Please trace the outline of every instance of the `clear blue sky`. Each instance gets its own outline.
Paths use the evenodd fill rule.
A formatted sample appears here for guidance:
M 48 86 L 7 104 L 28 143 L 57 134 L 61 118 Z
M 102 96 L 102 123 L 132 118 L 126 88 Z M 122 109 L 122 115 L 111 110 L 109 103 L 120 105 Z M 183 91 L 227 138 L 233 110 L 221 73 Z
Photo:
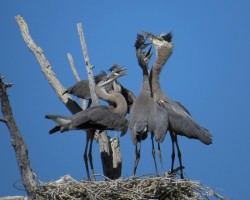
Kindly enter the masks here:
M 213 144 L 209 146 L 204 145 L 198 141 L 180 137 L 180 144 L 183 156 L 186 177 L 196 180 L 200 180 L 203 184 L 224 190 L 220 193 L 235 199 L 246 199 L 249 195 L 250 186 L 249 181 L 250 158 L 248 154 L 250 139 L 249 129 L 250 119 L 249 115 L 250 89 L 250 58 L 249 54 L 250 40 L 250 5 L 249 1 L 194 1 L 126 1 L 119 3 L 115 1 L 69 1 L 6 1 L 1 1 L 0 12 L 0 24 L 1 30 L 0 45 L 0 73 L 6 76 L 5 81 L 15 83 L 8 91 L 15 119 L 28 147 L 31 165 L 40 180 L 44 182 L 57 179 L 64 175 L 68 174 L 80 181 L 86 174 L 82 159 L 85 142 L 85 133 L 81 131 L 70 132 L 63 134 L 48 135 L 48 131 L 54 124 L 50 121 L 44 119 L 44 115 L 49 113 L 70 115 L 44 77 L 34 56 L 28 49 L 21 36 L 19 27 L 14 18 L 18 14 L 24 17 L 29 26 L 30 33 L 34 40 L 44 51 L 57 76 L 65 87 L 72 85 L 75 81 L 71 71 L 67 57 L 68 52 L 72 53 L 78 71 L 83 79 L 87 78 L 79 39 L 76 24 L 82 21 L 83 25 L 91 63 L 96 65 L 94 73 L 98 73 L 102 69 L 107 70 L 112 64 L 117 63 L 128 68 L 128 75 L 119 80 L 137 95 L 142 81 L 141 71 L 138 66 L 135 54 L 134 43 L 137 33 L 143 30 L 158 34 L 162 32 L 173 31 L 174 51 L 172 57 L 166 65 L 161 76 L 162 89 L 172 98 L 181 102 L 186 106 L 197 121 L 213 133 Z M 10 142 L 9 132 L 5 125 L 1 122 L 0 127 L 0 196 L 25 194 L 13 187 L 14 183 L 20 181 L 20 177 L 14 152 Z M 132 173 L 134 150 L 129 133 L 121 139 L 123 161 L 123 176 L 128 178 Z M 142 143 L 142 156 L 138 169 L 138 175 L 154 174 L 154 168 L 150 140 Z M 165 170 L 169 170 L 171 149 L 170 138 L 168 135 L 162 147 L 164 158 Z M 98 146 L 95 142 L 93 153 L 96 173 L 102 173 Z

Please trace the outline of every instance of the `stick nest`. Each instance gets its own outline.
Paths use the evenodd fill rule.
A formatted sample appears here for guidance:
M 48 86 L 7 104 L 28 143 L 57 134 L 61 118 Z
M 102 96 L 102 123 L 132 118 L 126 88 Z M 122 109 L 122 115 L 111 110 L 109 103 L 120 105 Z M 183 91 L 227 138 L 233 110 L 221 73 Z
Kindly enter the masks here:
M 171 199 L 171 200 L 178 199 L 189 199 L 196 200 L 210 199 L 210 197 L 215 197 L 218 199 L 226 199 L 213 191 L 212 189 L 203 185 L 198 182 L 189 180 L 182 180 L 173 178 L 165 177 L 137 177 L 121 178 L 116 180 L 96 181 L 86 181 L 78 182 L 68 175 L 66 175 L 57 181 L 53 182 L 49 182 L 44 184 L 40 184 L 36 189 L 37 199 L 56 199 L 60 200 L 71 199 L 106 199 L 104 200 L 113 199 L 120 199 L 124 200 L 139 199 Z

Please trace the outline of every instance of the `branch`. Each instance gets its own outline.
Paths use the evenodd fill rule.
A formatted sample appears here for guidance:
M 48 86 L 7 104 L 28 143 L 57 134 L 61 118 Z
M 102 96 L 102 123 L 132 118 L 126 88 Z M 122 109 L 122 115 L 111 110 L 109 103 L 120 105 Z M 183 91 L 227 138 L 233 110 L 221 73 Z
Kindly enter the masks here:
M 7 123 L 7 120 L 3 118 L 0 118 L 0 122 Z
M 80 78 L 78 74 L 74 65 L 74 63 L 72 55 L 69 53 L 67 55 L 69 60 L 72 71 L 75 78 L 78 83 L 80 80 Z
M 60 99 L 66 106 L 70 111 L 70 112 L 74 114 L 82 110 L 79 105 L 75 102 L 69 94 L 66 94 L 62 95 L 62 94 L 66 89 L 62 85 L 58 79 L 57 79 L 52 67 L 46 58 L 44 54 L 42 49 L 38 46 L 35 43 L 31 37 L 29 33 L 28 27 L 26 23 L 22 17 L 18 15 L 15 18 L 20 27 L 23 38 L 26 43 L 28 47 L 35 56 L 46 78 L 59 97 Z
M 80 78 L 74 65 L 74 63 L 72 55 L 69 53 L 67 55 L 69 60 L 72 71 L 75 78 L 78 83 L 80 80 Z M 84 110 L 85 110 L 87 106 L 86 104 L 86 100 L 82 99 L 81 98 L 82 108 Z
M 100 145 L 101 158 L 102 162 L 103 170 L 104 175 L 112 179 L 116 179 L 120 177 L 121 175 L 121 169 L 122 164 L 121 159 L 117 159 L 117 157 L 113 157 L 113 155 L 121 155 L 120 150 L 120 148 L 113 149 L 111 148 L 113 140 L 109 140 L 107 133 L 107 131 L 101 131 L 103 132 L 95 131 L 99 133 L 97 138 L 98 142 Z M 95 85 L 93 73 L 93 67 L 90 63 L 85 39 L 83 32 L 82 24 L 78 22 L 77 26 L 78 32 L 80 38 L 83 54 L 85 61 L 87 72 L 88 72 L 89 86 L 91 94 L 91 98 L 94 105 L 99 105 L 99 100 L 95 92 Z M 112 151 L 115 150 L 115 152 Z
M 98 105 L 99 105 L 99 100 L 95 92 L 95 85 L 93 73 L 92 69 L 93 67 L 90 63 L 85 40 L 83 32 L 82 24 L 80 23 L 78 23 L 77 26 L 78 32 L 80 39 L 83 53 L 85 61 L 86 68 L 88 73 L 89 84 L 91 96 L 92 101 L 95 106 Z
M 9 130 L 11 139 L 12 145 L 13 146 L 15 151 L 18 164 L 24 187 L 29 197 L 34 197 L 35 193 L 34 192 L 34 188 L 36 185 L 35 180 L 34 182 L 34 177 L 30 164 L 27 147 L 23 139 L 15 122 L 10 104 L 6 90 L 6 86 L 3 82 L 1 77 L 0 79 L 0 89 L 1 109 L 2 113 L 4 117 L 5 118 L 0 120 L 1 121 L 5 122 Z

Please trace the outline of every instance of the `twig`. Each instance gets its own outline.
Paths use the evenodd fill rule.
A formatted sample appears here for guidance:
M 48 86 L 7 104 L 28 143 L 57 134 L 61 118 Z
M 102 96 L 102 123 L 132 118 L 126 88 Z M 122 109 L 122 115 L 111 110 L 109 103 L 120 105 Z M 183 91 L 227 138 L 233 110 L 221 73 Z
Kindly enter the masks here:
M 78 83 L 80 80 L 80 78 L 75 67 L 72 55 L 69 53 L 67 55 L 69 60 L 72 71 L 75 78 Z M 85 110 L 87 106 L 86 104 L 86 100 L 82 99 L 81 98 L 82 109 Z
M 86 68 L 88 73 L 89 84 L 91 96 L 92 101 L 95 106 L 99 104 L 99 100 L 95 92 L 95 84 L 94 79 L 93 72 L 92 68 L 94 67 L 90 64 L 88 53 L 85 39 L 83 31 L 82 25 L 83 24 L 79 23 L 77 25 L 78 32 L 80 39 L 83 53 L 85 61 Z
M 80 78 L 74 65 L 74 63 L 72 55 L 69 53 L 67 53 L 67 54 L 70 64 L 73 74 L 77 82 L 81 81 L 80 80 Z
M 61 100 L 73 114 L 78 112 L 82 110 L 79 106 L 72 98 L 69 94 L 66 94 L 62 95 L 62 93 L 67 89 L 65 89 L 57 78 L 52 68 L 52 67 L 46 58 L 44 54 L 42 49 L 38 46 L 35 43 L 31 37 L 29 33 L 28 26 L 22 17 L 18 15 L 15 18 L 20 27 L 23 38 L 29 48 L 35 56 L 46 78 Z
M 100 132 L 97 138 L 97 140 L 100 145 L 101 156 L 104 176 L 105 175 L 112 179 L 116 179 L 120 177 L 121 175 L 122 164 L 121 159 L 117 160 L 114 159 L 117 159 L 112 157 L 113 154 L 118 155 L 119 155 L 120 151 L 120 148 L 118 148 L 114 149 L 118 152 L 112 152 L 110 141 L 107 135 L 107 131 L 104 131 Z M 92 101 L 95 106 L 99 104 L 99 100 L 95 92 L 95 85 L 93 73 L 93 67 L 90 63 L 85 39 L 83 31 L 82 24 L 78 22 L 77 26 L 78 32 L 80 39 L 83 53 L 85 61 L 86 69 L 88 73 L 89 85 L 91 96 Z M 113 165 L 113 162 L 114 164 L 119 167 L 115 168 Z
M 7 120 L 4 118 L 0 118 L 0 121 L 6 123 L 7 123 Z

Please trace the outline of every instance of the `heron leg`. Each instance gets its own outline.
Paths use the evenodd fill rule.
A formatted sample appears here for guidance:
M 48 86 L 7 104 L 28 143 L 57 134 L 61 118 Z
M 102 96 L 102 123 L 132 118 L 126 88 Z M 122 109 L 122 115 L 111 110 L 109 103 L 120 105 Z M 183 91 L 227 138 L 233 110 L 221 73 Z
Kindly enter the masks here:
M 179 162 L 180 166 L 181 175 L 181 179 L 184 179 L 183 172 L 183 168 L 184 168 L 182 164 L 182 157 L 180 149 L 178 143 L 177 134 L 175 134 L 175 141 L 178 153 Z
M 133 176 L 135 176 L 137 167 L 140 159 L 140 154 L 141 142 L 136 142 L 136 146 L 135 153 L 136 156 L 134 166 L 133 172 Z
M 88 155 L 91 169 L 92 173 L 93 176 L 95 181 L 96 181 L 96 177 L 95 176 L 93 163 L 92 156 L 92 148 L 94 136 L 94 134 L 91 134 L 90 139 L 90 146 Z
M 174 166 L 175 154 L 175 133 L 172 131 L 170 131 L 170 133 L 172 144 L 172 152 L 171 159 L 172 157 L 171 168 L 171 174 L 174 170 Z
M 90 181 L 91 180 L 89 170 L 88 164 L 88 160 L 87 151 L 89 143 L 88 131 L 86 131 L 86 143 L 84 153 L 84 162 L 87 174 L 88 180 Z
M 155 168 L 156 172 L 156 176 L 159 176 L 158 169 L 157 170 L 157 165 L 155 155 L 154 141 L 153 138 L 154 140 L 154 133 L 151 133 L 152 148 L 152 153 L 154 161 Z
M 163 165 L 161 153 L 160 143 L 158 141 L 158 154 L 160 161 L 162 170 L 162 174 L 165 174 L 164 166 Z
M 89 99 L 88 101 L 87 108 L 89 108 L 90 107 L 92 103 L 92 99 Z

